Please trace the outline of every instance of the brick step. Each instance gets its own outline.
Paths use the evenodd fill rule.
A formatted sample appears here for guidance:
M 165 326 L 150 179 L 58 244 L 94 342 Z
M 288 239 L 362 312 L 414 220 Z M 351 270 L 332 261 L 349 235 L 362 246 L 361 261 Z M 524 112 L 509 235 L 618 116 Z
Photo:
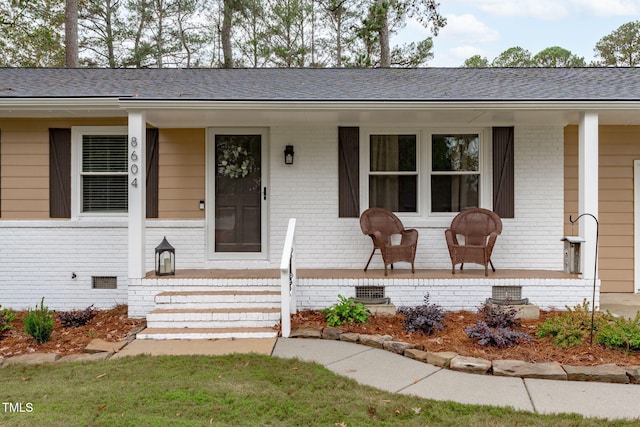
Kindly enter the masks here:
M 231 328 L 147 328 L 136 335 L 136 339 L 152 339 L 157 340 L 180 339 L 218 339 L 241 338 L 273 338 L 278 336 L 278 332 L 275 328 L 259 327 L 235 327 Z
M 232 309 L 157 309 L 150 312 L 147 316 L 147 323 L 150 328 L 221 328 L 230 326 L 237 327 L 272 327 L 280 321 L 280 309 L 276 308 L 268 308 L 264 309 L 248 308 L 242 308 Z
M 265 290 L 222 290 L 218 291 L 197 291 L 165 292 L 159 293 L 155 298 L 156 308 L 179 309 L 183 308 L 187 309 L 226 309 L 235 307 L 250 308 L 278 308 L 281 299 L 279 291 Z

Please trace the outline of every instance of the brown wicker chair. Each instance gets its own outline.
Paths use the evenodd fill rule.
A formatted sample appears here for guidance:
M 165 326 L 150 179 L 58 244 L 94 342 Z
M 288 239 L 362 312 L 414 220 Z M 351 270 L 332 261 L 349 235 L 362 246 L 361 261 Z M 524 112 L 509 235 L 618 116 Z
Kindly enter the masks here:
M 373 241 L 373 249 L 364 270 L 366 272 L 376 249 L 380 250 L 384 264 L 385 272 L 385 277 L 388 274 L 387 265 L 391 265 L 392 270 L 394 263 L 399 261 L 411 263 L 412 274 L 415 272 L 414 263 L 418 238 L 418 231 L 414 229 L 405 229 L 399 218 L 391 212 L 383 208 L 369 208 L 363 212 L 360 218 L 360 225 L 363 233 L 370 236 Z M 392 244 L 392 235 L 401 235 L 400 243 L 396 245 Z
M 455 266 L 459 264 L 462 271 L 465 262 L 474 263 L 484 265 L 485 269 L 485 276 L 488 276 L 488 265 L 491 265 L 492 271 L 496 271 L 491 260 L 491 255 L 498 236 L 502 230 L 502 222 L 499 216 L 495 213 L 489 210 L 480 208 L 471 208 L 460 212 L 452 221 L 451 226 L 445 232 L 446 240 L 452 263 L 452 274 L 455 274 Z M 457 236 L 463 236 L 464 240 L 460 243 Z

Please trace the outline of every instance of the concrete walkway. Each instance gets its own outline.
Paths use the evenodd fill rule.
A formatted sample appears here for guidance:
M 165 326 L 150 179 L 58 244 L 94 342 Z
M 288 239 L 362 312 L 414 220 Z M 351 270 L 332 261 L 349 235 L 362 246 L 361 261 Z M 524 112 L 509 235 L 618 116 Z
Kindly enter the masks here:
M 368 385 L 390 392 L 413 395 L 429 399 L 464 403 L 506 407 L 543 414 L 564 413 L 575 413 L 588 417 L 615 419 L 640 419 L 640 385 L 527 379 L 468 374 L 440 368 L 383 350 L 341 341 L 302 339 L 287 339 L 279 338 L 272 352 L 273 357 L 292 358 L 318 363 L 337 374 L 351 378 L 362 384 Z

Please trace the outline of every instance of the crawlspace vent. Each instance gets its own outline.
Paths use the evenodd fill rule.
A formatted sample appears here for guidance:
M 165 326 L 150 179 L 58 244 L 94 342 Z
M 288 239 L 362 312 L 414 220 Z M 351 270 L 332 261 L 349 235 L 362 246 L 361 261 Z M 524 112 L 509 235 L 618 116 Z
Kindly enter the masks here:
M 356 293 L 355 302 L 361 302 L 365 304 L 390 304 L 390 299 L 385 297 L 385 288 L 381 286 L 357 286 L 355 289 Z
M 522 286 L 492 286 L 492 297 L 487 300 L 488 303 L 500 305 L 524 305 L 528 304 L 528 298 L 522 298 Z
M 92 276 L 92 289 L 117 289 L 117 276 Z

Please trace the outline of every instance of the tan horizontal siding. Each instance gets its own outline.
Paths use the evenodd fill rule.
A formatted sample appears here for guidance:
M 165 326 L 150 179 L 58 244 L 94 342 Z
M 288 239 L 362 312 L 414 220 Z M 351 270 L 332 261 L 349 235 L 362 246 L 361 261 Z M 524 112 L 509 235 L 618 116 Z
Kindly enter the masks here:
M 206 150 L 205 146 L 206 134 L 205 129 L 160 129 L 159 134 L 159 219 L 204 219 L 205 215 L 204 210 L 199 210 L 199 201 L 205 199 Z
M 634 245 L 633 178 L 634 174 L 633 161 L 640 158 L 640 126 L 601 126 L 599 134 L 599 211 L 600 233 L 599 258 L 599 275 L 602 281 L 602 292 L 634 292 Z M 571 227 L 568 220 L 570 214 L 576 216 L 578 208 L 578 126 L 568 126 L 565 131 L 565 234 L 577 233 L 577 226 Z
M 0 119 L 0 157 L 1 215 L 2 219 L 49 219 L 49 128 L 69 128 L 73 126 L 105 126 L 126 125 L 126 118 L 96 118 L 94 119 Z

